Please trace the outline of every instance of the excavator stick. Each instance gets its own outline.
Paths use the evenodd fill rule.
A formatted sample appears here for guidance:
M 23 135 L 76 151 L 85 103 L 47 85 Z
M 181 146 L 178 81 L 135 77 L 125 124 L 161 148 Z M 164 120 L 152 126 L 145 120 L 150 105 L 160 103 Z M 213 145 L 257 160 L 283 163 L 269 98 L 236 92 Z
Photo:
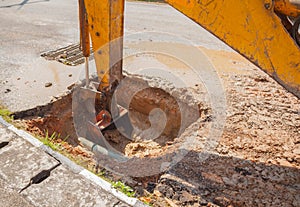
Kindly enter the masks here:
M 124 0 L 103 0 L 99 1 L 87 0 L 79 0 L 80 43 L 82 52 L 86 59 L 86 87 L 83 87 L 74 92 L 74 99 L 76 99 L 76 109 L 73 114 L 74 117 L 82 117 L 74 120 L 75 127 L 80 129 L 77 134 L 84 143 L 93 143 L 97 145 L 101 152 L 106 152 L 104 148 L 118 157 L 116 152 L 108 144 L 102 133 L 106 129 L 115 127 L 116 123 L 125 129 L 123 133 L 128 137 L 130 137 L 133 129 L 130 123 L 127 109 L 113 103 L 112 98 L 114 90 L 122 78 L 123 33 L 124 11 Z M 90 54 L 90 37 L 92 40 L 92 44 L 97 71 L 98 79 L 98 83 L 89 83 L 89 79 L 88 58 Z
M 100 84 L 100 91 L 107 87 L 111 86 L 115 83 L 120 82 L 122 75 L 122 65 L 123 43 L 123 35 L 124 13 L 124 0 L 103 0 L 99 1 L 91 0 L 84 0 L 87 15 L 88 19 L 89 31 L 92 41 L 92 46 L 94 51 L 94 55 L 96 64 L 98 77 Z

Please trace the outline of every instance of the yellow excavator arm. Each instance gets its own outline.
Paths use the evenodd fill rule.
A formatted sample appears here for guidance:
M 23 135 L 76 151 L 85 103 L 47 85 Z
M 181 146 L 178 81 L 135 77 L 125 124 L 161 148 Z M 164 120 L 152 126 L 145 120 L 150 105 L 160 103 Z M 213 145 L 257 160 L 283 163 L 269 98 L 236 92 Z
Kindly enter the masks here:
M 300 0 L 198 0 L 166 0 L 166 2 L 210 32 L 267 73 L 288 90 L 300 98 L 300 49 L 297 40 L 299 41 L 299 32 Z M 86 18 L 85 25 L 81 23 L 81 28 L 89 28 L 89 32 L 92 42 L 98 74 L 102 87 L 106 87 L 122 78 L 122 41 L 113 41 L 123 36 L 124 6 L 124 0 L 80 0 L 84 8 L 80 18 Z M 89 38 L 85 35 L 81 35 L 82 38 Z M 83 40 L 80 42 L 89 42 Z M 117 64 L 112 65 L 115 61 Z

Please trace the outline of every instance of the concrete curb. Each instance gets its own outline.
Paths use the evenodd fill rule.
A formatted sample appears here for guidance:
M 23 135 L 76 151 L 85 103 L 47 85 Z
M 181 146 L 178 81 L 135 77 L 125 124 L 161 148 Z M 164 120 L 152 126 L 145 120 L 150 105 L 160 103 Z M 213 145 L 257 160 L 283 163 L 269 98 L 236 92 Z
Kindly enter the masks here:
M 7 123 L 0 115 L 0 123 L 16 134 L 24 139 L 36 147 L 39 148 L 56 159 L 60 161 L 63 165 L 67 166 L 73 173 L 78 174 L 91 181 L 109 193 L 113 195 L 120 200 L 131 206 L 136 207 L 144 207 L 148 206 L 146 205 L 137 199 L 135 198 L 131 198 L 117 190 L 113 188 L 111 184 L 108 182 L 102 179 L 89 171 L 78 165 L 63 155 L 55 151 L 54 151 L 49 147 L 45 145 L 40 141 L 28 133 L 22 130 L 18 129 L 11 124 Z

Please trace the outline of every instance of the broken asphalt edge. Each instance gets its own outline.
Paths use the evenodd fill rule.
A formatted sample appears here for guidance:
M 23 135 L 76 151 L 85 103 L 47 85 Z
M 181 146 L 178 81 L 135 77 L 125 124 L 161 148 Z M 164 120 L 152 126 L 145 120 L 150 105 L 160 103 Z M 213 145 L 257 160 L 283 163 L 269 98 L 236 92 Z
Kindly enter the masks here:
M 53 150 L 49 147 L 45 145 L 40 141 L 36 138 L 28 133 L 15 127 L 7 122 L 0 115 L 0 124 L 4 125 L 8 129 L 24 139 L 36 147 L 39 148 L 56 159 L 60 161 L 63 165 L 67 166 L 73 173 L 78 174 L 89 180 L 97 185 L 120 200 L 131 206 L 136 207 L 144 207 L 148 206 L 135 198 L 131 198 L 119 191 L 112 187 L 112 185 L 108 182 L 97 176 L 91 172 L 80 166 L 75 163 L 68 158 L 61 154 Z

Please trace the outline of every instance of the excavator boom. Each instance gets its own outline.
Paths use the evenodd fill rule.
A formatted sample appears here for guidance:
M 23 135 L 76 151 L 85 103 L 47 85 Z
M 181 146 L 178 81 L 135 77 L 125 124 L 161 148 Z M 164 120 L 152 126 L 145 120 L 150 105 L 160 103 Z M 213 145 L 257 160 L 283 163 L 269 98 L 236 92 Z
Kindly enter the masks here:
M 241 1 L 231 0 L 220 1 L 216 0 L 191 0 L 187 1 L 175 0 L 165 0 L 172 6 L 196 22 L 216 36 L 239 53 L 248 59 L 268 74 L 288 90 L 300 98 L 300 49 L 282 24 L 280 18 L 275 14 L 274 9 L 275 3 L 271 0 L 245 0 Z M 283 6 L 282 10 L 288 11 L 290 9 Z M 285 3 L 289 1 L 276 1 L 277 5 L 281 2 Z M 299 16 L 299 6 L 297 12 Z M 295 7 L 290 7 L 294 9 Z

